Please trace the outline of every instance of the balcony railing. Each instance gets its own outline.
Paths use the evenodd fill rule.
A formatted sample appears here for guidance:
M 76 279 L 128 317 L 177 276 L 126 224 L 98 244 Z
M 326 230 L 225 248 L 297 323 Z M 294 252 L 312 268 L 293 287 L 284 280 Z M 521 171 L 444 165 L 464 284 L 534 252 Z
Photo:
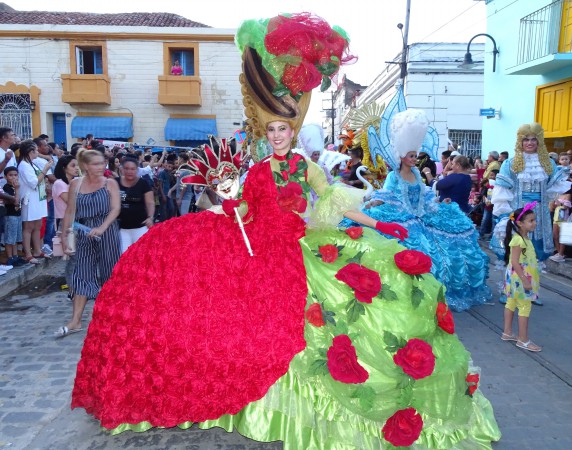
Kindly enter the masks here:
M 562 24 L 563 19 L 568 22 L 570 19 L 568 14 L 563 18 L 563 8 L 569 0 L 557 0 L 552 3 L 524 17 L 520 20 L 519 41 L 517 59 L 517 65 L 526 63 L 559 52 L 559 45 L 561 30 L 565 30 L 569 23 Z

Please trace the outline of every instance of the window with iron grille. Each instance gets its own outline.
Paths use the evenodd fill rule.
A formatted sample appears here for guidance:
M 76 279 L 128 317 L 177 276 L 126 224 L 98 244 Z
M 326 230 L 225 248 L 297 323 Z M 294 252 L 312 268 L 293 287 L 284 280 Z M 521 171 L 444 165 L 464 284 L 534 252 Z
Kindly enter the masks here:
M 458 150 L 462 155 L 473 158 L 481 157 L 482 147 L 482 130 L 450 130 L 448 132 L 448 139 L 454 144 L 458 146 Z
M 31 107 L 31 98 L 30 94 L 22 93 L 4 93 L 0 95 L 0 126 L 12 128 L 15 134 L 19 136 L 22 140 L 32 138 Z

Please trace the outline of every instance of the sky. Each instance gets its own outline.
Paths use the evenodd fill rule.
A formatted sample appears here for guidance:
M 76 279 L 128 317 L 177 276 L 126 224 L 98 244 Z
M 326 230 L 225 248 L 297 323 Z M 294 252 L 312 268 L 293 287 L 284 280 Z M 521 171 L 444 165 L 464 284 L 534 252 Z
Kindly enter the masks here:
M 338 25 L 345 29 L 350 38 L 350 52 L 358 57 L 357 63 L 341 69 L 348 79 L 367 87 L 386 67 L 385 62 L 393 59 L 401 50 L 403 40 L 397 24 L 405 22 L 407 0 L 208 0 L 204 1 L 190 0 L 98 0 L 93 2 L 73 0 L 4 0 L 7 5 L 19 10 L 41 10 L 102 13 L 149 12 L 165 12 L 174 13 L 195 21 L 217 28 L 237 28 L 243 20 L 273 17 L 282 12 L 311 12 L 323 17 L 332 25 Z M 466 42 L 476 34 L 486 32 L 485 2 L 476 0 L 411 0 L 409 35 L 408 43 L 427 42 Z M 325 114 L 321 110 L 323 97 L 316 88 L 306 121 L 321 123 Z M 473 42 L 484 42 L 483 38 L 478 38 Z

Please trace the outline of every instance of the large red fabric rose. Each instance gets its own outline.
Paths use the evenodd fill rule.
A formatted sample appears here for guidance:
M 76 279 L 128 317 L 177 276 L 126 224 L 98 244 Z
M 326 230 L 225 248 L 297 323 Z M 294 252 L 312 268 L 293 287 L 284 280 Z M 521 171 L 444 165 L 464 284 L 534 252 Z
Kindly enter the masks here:
M 338 335 L 333 339 L 332 344 L 327 353 L 327 365 L 332 378 L 343 383 L 363 383 L 368 379 L 369 375 L 367 371 L 357 362 L 357 354 L 355 348 L 352 344 L 351 339 L 346 335 Z
M 283 211 L 288 212 L 294 211 L 302 214 L 306 209 L 307 205 L 307 200 L 302 196 L 303 192 L 302 188 L 299 183 L 290 182 L 284 187 L 280 188 L 277 200 L 278 205 Z
M 382 429 L 383 434 L 385 439 L 393 445 L 399 447 L 409 447 L 417 440 L 421 432 L 423 425 L 423 421 L 421 417 L 414 408 L 410 407 L 399 411 L 398 411 L 388 419 Z
M 332 263 L 336 261 L 338 257 L 339 253 L 338 249 L 335 245 L 331 244 L 326 244 L 328 245 L 320 246 L 319 248 L 319 252 L 321 256 L 323 262 L 328 263 Z
M 455 328 L 453 316 L 451 311 L 449 307 L 444 303 L 439 302 L 437 306 L 436 312 L 437 322 L 438 326 L 443 329 L 446 333 L 452 334 L 455 332 Z
M 351 227 L 346 229 L 345 231 L 351 239 L 355 240 L 356 239 L 360 238 L 363 234 L 363 229 L 364 228 L 355 226 L 356 227 Z
M 476 390 L 477 390 L 480 378 L 479 374 L 475 373 L 476 374 L 468 374 L 466 378 L 466 382 L 468 383 L 468 394 L 472 396 Z
M 320 85 L 322 76 L 314 65 L 303 60 L 299 65 L 295 66 L 286 64 L 282 79 L 282 83 L 289 89 L 293 96 L 295 96 L 300 92 L 307 92 Z
M 381 290 L 382 285 L 380 277 L 378 273 L 365 267 L 355 263 L 350 263 L 345 266 L 336 273 L 335 277 L 339 280 L 344 282 L 353 289 L 356 297 L 360 302 L 371 303 L 373 298 L 378 295 Z
M 305 314 L 308 321 L 312 325 L 317 327 L 321 327 L 325 325 L 321 305 L 318 303 L 313 303 L 307 310 Z
M 417 380 L 424 378 L 432 374 L 435 366 L 435 357 L 432 351 L 432 347 L 426 342 L 416 338 L 414 338 L 409 340 L 405 346 L 397 351 L 393 358 L 396 365 L 400 366 L 406 374 Z
M 408 275 L 421 275 L 430 272 L 432 264 L 431 258 L 422 252 L 414 250 L 404 250 L 394 255 L 394 260 L 398 268 Z

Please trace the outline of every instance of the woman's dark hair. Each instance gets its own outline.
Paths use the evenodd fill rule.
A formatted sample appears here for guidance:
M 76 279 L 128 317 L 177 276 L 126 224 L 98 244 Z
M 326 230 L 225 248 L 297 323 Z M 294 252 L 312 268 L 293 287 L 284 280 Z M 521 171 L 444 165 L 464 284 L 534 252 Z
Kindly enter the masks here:
M 20 143 L 20 154 L 18 159 L 18 163 L 22 162 L 23 161 L 31 162 L 29 155 L 32 151 L 37 150 L 37 146 L 33 140 L 29 139 L 25 140 Z
M 152 157 L 152 155 L 150 154 L 145 154 L 144 157 L 144 161 L 149 162 L 151 161 Z
M 138 159 L 133 156 L 129 155 L 124 157 L 123 158 L 120 163 L 121 166 L 123 166 L 127 163 L 132 163 L 136 165 L 138 168 L 139 164 Z
M 65 155 L 59 158 L 57 163 L 54 169 L 54 176 L 58 179 L 62 180 L 67 184 L 69 184 L 69 181 L 65 172 L 67 167 L 70 163 L 72 161 L 76 159 L 73 155 Z
M 519 231 L 519 227 L 517 223 L 517 219 L 520 215 L 524 208 L 519 208 L 510 215 L 515 218 L 513 220 L 509 218 L 507 222 L 506 231 L 506 235 L 504 241 L 505 254 L 504 258 L 504 262 L 508 265 L 510 258 L 510 242 L 512 239 L 514 233 Z M 519 220 L 519 221 L 523 221 L 527 216 L 535 213 L 531 208 L 523 213 Z M 523 249 L 523 254 L 526 254 L 526 249 Z

